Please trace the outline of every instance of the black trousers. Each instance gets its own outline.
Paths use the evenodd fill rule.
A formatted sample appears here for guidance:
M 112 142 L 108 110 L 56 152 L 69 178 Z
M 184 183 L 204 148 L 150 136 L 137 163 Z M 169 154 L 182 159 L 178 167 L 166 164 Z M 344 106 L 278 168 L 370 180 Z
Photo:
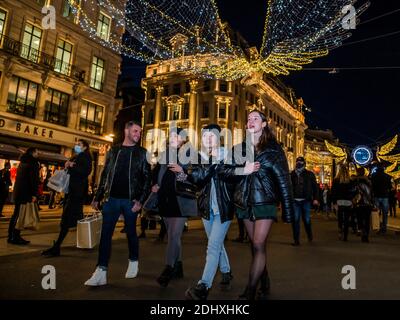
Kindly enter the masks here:
M 350 223 L 350 219 L 352 214 L 352 210 L 354 210 L 349 206 L 339 206 L 338 209 L 338 225 L 339 229 L 342 233 L 345 241 L 348 237 L 348 231 Z
M 8 231 L 8 238 L 11 239 L 12 239 L 19 236 L 20 234 L 20 230 L 15 229 L 17 221 L 19 216 L 20 206 L 22 204 L 18 203 L 15 203 L 14 213 L 13 214 L 10 220 Z
M 354 213 L 356 214 L 359 227 L 362 233 L 363 238 L 364 237 L 368 237 L 370 228 L 370 223 L 372 208 L 363 206 L 365 207 L 360 207 L 354 208 Z
M 3 191 L 0 195 L 0 216 L 2 213 L 3 209 L 8 197 L 8 191 L 4 192 Z

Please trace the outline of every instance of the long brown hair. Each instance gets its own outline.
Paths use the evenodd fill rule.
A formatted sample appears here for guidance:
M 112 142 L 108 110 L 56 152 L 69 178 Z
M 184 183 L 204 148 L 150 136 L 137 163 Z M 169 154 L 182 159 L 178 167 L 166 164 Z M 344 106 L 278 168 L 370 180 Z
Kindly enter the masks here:
M 262 112 L 258 110 L 254 110 L 249 113 L 249 115 L 254 112 L 258 113 L 263 122 L 266 122 L 266 126 L 263 129 L 262 135 L 261 135 L 258 143 L 256 147 L 257 151 L 261 151 L 265 150 L 270 143 L 276 143 L 276 138 L 270 129 L 268 125 L 268 123 L 266 115 Z
M 339 183 L 348 183 L 350 182 L 350 178 L 349 169 L 348 165 L 344 163 L 340 166 L 336 176 L 336 180 L 337 179 Z

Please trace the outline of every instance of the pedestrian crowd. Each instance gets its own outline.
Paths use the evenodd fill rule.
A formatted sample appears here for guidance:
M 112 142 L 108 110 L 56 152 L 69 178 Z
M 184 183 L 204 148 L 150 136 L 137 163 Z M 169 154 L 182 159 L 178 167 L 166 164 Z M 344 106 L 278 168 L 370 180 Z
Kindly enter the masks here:
M 221 129 L 217 124 L 209 124 L 201 130 L 201 149 L 194 154 L 188 154 L 183 128 L 175 128 L 170 132 L 165 151 L 158 156 L 159 161 L 151 166 L 147 158 L 147 150 L 140 146 L 142 126 L 132 120 L 125 125 L 123 143 L 114 146 L 108 151 L 104 167 L 91 206 L 102 213 L 102 226 L 97 265 L 93 274 L 84 284 L 88 286 L 106 285 L 112 246 L 112 237 L 118 220 L 123 216 L 128 244 L 128 265 L 125 275 L 127 279 L 136 278 L 139 272 L 139 238 L 145 238 L 148 221 L 157 218 L 162 226 L 159 239 L 167 238 L 164 266 L 156 280 L 161 287 L 167 287 L 172 280 L 184 277 L 182 243 L 181 239 L 189 218 L 201 217 L 207 239 L 205 260 L 201 270 L 198 282 L 188 288 L 184 296 L 190 300 L 206 300 L 219 270 L 221 274 L 220 290 L 230 290 L 233 275 L 228 252 L 223 244 L 234 217 L 239 221 L 239 237 L 234 241 L 243 242 L 248 238 L 251 255 L 247 284 L 239 298 L 250 300 L 266 298 L 270 291 L 270 280 L 268 271 L 266 245 L 273 223 L 277 221 L 280 207 L 282 222 L 292 224 L 293 246 L 301 246 L 300 230 L 302 220 L 309 243 L 314 241 L 310 211 L 314 207 L 328 215 L 333 211 L 337 217 L 340 240 L 347 241 L 350 227 L 365 242 L 369 242 L 371 214 L 381 212 L 380 234 L 386 234 L 388 215 L 396 216 L 396 197 L 400 204 L 400 191 L 396 191 L 390 177 L 385 173 L 382 165 L 377 163 L 375 172 L 367 178 L 364 168 L 358 167 L 356 175 L 350 176 L 349 166 L 345 164 L 340 166 L 331 188 L 326 184 L 320 190 L 314 173 L 306 169 L 305 157 L 297 157 L 295 169 L 290 173 L 285 153 L 268 126 L 266 115 L 256 109 L 248 115 L 247 128 L 250 138 L 239 144 L 243 157 L 234 157 L 235 151 L 220 147 Z M 50 248 L 41 253 L 45 256 L 59 256 L 63 241 L 68 233 L 83 217 L 83 207 L 89 188 L 88 178 L 92 170 L 92 159 L 88 142 L 80 139 L 74 147 L 74 156 L 64 164 L 69 177 L 69 184 L 64 201 L 59 235 Z M 14 190 L 15 209 L 9 224 L 8 243 L 26 246 L 29 242 L 21 237 L 21 231 L 15 227 L 23 204 L 38 202 L 41 169 L 37 159 L 38 149 L 29 148 L 22 157 L 18 168 Z M 10 185 L 10 165 L 0 171 L 0 214 L 4 203 L 3 199 Z M 140 212 L 147 212 L 142 216 L 140 237 L 136 232 L 136 222 Z M 196 160 L 183 164 L 181 154 Z M 48 179 L 47 173 L 42 173 L 43 180 Z

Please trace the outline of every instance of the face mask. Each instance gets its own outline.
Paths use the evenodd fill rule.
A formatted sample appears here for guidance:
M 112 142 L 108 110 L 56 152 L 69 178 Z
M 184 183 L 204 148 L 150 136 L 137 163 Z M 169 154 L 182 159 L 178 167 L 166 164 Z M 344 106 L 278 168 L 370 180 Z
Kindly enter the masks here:
M 296 164 L 296 168 L 299 169 L 305 168 L 304 167 L 305 164 L 302 162 L 297 162 Z
M 80 152 L 81 154 L 82 150 L 81 146 L 77 145 L 75 145 L 74 148 L 75 153 L 79 154 Z

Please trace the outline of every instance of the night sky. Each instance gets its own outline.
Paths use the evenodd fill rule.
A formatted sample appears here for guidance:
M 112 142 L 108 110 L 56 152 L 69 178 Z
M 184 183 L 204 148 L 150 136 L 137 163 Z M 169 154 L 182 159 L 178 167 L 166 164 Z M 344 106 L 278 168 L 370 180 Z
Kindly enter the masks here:
M 373 147 L 380 143 L 385 142 L 400 130 L 400 11 L 379 19 L 365 23 L 366 21 L 400 8 L 400 1 L 372 0 L 370 8 L 361 17 L 360 23 L 354 31 L 352 37 L 346 41 L 346 45 L 330 52 L 329 56 L 317 59 L 313 64 L 305 66 L 306 69 L 281 78 L 284 82 L 295 89 L 297 96 L 302 97 L 307 107 L 313 111 L 306 114 L 306 123 L 312 128 L 331 129 L 341 141 L 350 145 L 363 144 Z M 260 47 L 263 30 L 267 1 L 261 0 L 246 0 L 243 6 L 229 0 L 217 0 L 221 18 L 242 34 L 248 41 L 250 45 Z M 352 67 L 391 67 L 391 69 L 369 70 L 341 70 L 335 74 L 331 74 L 327 71 L 306 70 L 308 68 L 348 68 Z M 134 74 L 138 76 L 143 73 L 144 68 L 127 61 L 124 65 L 124 74 Z M 397 31 L 397 34 L 374 40 L 352 44 L 349 43 L 369 38 L 383 35 Z M 359 0 L 362 4 L 366 0 Z

